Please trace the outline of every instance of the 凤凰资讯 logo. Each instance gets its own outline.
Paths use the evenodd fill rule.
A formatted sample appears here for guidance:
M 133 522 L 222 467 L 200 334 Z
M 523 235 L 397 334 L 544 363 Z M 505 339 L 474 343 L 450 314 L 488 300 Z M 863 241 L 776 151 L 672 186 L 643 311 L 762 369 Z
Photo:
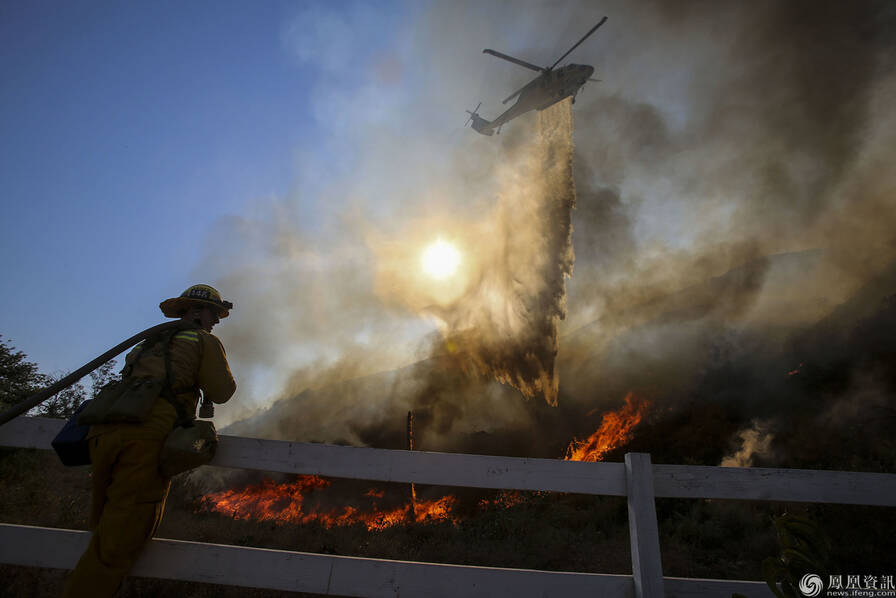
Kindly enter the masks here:
M 821 577 L 815 574 L 806 574 L 800 579 L 798 586 L 801 593 L 808 598 L 814 598 L 820 595 L 824 587 Z

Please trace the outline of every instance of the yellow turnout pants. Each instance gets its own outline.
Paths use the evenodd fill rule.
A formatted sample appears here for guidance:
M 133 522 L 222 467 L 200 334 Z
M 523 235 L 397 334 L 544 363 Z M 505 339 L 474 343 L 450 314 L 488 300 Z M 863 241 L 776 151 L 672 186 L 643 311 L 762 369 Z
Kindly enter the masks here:
M 156 434 L 141 434 L 134 425 L 105 426 L 100 434 L 89 439 L 92 464 L 92 499 L 89 526 L 93 531 L 89 545 L 69 579 L 64 592 L 65 597 L 99 597 L 112 596 L 137 559 L 146 542 L 154 533 L 161 519 L 171 480 L 158 474 L 158 460 L 163 440 Z

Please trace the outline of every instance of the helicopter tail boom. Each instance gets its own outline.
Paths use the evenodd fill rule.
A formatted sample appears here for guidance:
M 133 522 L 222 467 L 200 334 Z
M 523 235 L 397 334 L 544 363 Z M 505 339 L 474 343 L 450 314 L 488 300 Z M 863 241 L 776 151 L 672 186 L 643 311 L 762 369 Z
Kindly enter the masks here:
M 467 119 L 467 123 L 471 123 L 472 128 L 481 134 L 489 136 L 493 135 L 494 129 L 491 122 L 483 118 L 478 114 L 478 110 L 481 105 L 481 101 L 473 111 L 465 110 L 471 116 Z
M 472 121 L 471 126 L 474 130 L 484 135 L 490 136 L 494 134 L 494 130 L 491 126 L 491 122 L 481 117 L 477 114 L 471 113 L 470 121 Z

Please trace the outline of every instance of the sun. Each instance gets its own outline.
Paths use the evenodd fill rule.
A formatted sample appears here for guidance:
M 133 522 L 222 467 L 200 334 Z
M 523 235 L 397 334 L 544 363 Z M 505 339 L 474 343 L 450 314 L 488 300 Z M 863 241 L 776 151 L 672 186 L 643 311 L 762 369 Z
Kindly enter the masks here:
M 454 274 L 460 264 L 461 258 L 460 254 L 455 246 L 440 239 L 439 239 L 426 247 L 421 257 L 421 264 L 424 272 L 433 278 L 441 280 L 446 278 Z

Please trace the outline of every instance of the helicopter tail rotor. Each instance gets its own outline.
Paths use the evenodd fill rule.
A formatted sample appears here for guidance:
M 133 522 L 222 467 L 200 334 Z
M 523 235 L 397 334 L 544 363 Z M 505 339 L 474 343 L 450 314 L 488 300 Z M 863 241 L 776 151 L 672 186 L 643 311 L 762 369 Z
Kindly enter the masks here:
M 489 136 L 493 135 L 494 131 L 491 122 L 483 118 L 478 114 L 478 110 L 481 105 L 481 101 L 473 111 L 465 110 L 470 115 L 464 126 L 472 122 L 472 128 L 481 134 Z
M 478 110 L 481 105 L 481 102 L 479 102 L 476 108 L 472 111 L 466 110 L 466 112 L 471 115 L 470 116 L 463 125 L 466 127 L 474 117 L 478 117 Z

